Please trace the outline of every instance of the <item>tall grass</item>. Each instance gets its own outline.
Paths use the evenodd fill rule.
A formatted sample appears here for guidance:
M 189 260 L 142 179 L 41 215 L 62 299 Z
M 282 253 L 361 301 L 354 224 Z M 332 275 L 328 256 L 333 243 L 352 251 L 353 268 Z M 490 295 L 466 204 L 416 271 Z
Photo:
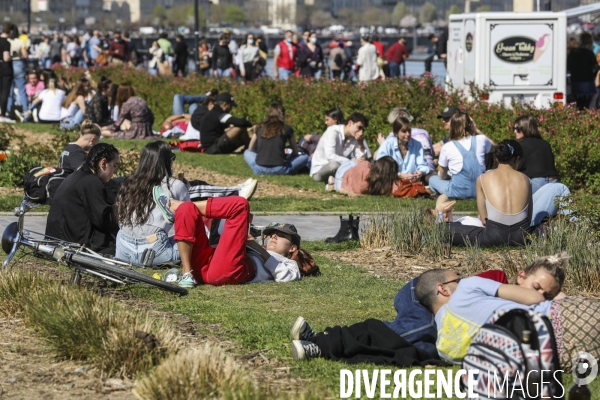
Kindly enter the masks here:
M 572 291 L 579 291 L 596 292 L 600 291 L 600 241 L 595 235 L 591 234 L 592 229 L 586 222 L 581 220 L 574 223 L 565 218 L 557 218 L 550 222 L 544 234 L 534 241 L 523 250 L 525 260 L 528 264 L 539 257 L 556 254 L 565 250 L 570 256 L 567 274 L 567 287 Z
M 138 309 L 122 309 L 114 299 L 106 298 L 78 287 L 66 286 L 43 275 L 19 270 L 5 271 L 0 277 L 0 314 L 10 317 L 22 314 L 27 324 L 40 333 L 59 357 L 88 361 L 110 376 L 135 376 L 159 364 L 161 360 L 178 351 L 181 345 L 179 336 L 171 325 Z
M 374 215 L 369 219 L 362 234 L 361 245 L 365 248 L 389 247 L 400 254 L 411 255 L 423 254 L 430 259 L 438 261 L 449 257 L 451 252 L 450 239 L 444 224 L 436 224 L 434 219 L 417 206 L 412 205 L 394 213 L 382 213 Z

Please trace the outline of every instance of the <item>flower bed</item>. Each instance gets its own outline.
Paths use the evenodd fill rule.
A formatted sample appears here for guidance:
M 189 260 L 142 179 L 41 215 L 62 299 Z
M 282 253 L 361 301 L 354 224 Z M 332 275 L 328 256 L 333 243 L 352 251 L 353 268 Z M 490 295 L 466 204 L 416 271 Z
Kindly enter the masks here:
M 600 193 L 600 149 L 597 145 L 600 134 L 600 120 L 596 111 L 579 111 L 572 107 L 537 110 L 527 105 L 517 104 L 511 110 L 502 105 L 493 105 L 483 102 L 465 103 L 457 92 L 447 93 L 443 87 L 437 86 L 432 78 L 409 78 L 405 81 L 391 80 L 363 85 L 355 85 L 343 82 L 294 79 L 284 82 L 267 79 L 248 85 L 223 80 L 215 81 L 194 75 L 187 78 L 153 77 L 143 71 L 119 67 L 107 67 L 94 70 L 92 74 L 97 80 L 103 75 L 118 83 L 128 81 L 132 83 L 138 95 L 144 98 L 155 114 L 157 121 L 161 121 L 171 113 L 173 95 L 177 93 L 188 94 L 206 93 L 210 88 L 216 87 L 221 91 L 231 91 L 239 105 L 234 114 L 245 117 L 254 123 L 262 121 L 266 115 L 267 106 L 273 102 L 280 102 L 286 107 L 288 122 L 299 136 L 308 133 L 320 133 L 324 132 L 323 111 L 338 105 L 347 115 L 354 111 L 362 112 L 371 120 L 365 135 L 374 149 L 377 133 L 388 133 L 391 129 L 387 121 L 388 112 L 395 106 L 407 107 L 415 117 L 414 125 L 428 130 L 435 142 L 446 134 L 440 121 L 436 117 L 443 108 L 449 105 L 456 105 L 469 112 L 480 130 L 495 141 L 513 137 L 512 124 L 518 116 L 531 112 L 538 118 L 543 136 L 551 145 L 556 157 L 556 165 L 562 181 L 572 189 L 585 189 L 594 193 Z M 58 74 L 79 76 L 83 70 L 57 70 Z

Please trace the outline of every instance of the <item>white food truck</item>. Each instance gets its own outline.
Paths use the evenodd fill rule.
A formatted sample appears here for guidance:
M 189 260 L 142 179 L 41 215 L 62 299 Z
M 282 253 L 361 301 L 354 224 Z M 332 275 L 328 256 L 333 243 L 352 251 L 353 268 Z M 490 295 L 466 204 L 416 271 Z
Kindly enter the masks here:
M 556 102 L 564 103 L 567 95 L 566 68 L 567 19 L 599 10 L 599 3 L 560 12 L 542 12 L 522 13 L 508 12 L 456 14 L 450 16 L 448 38 L 446 87 L 461 90 L 469 97 L 469 86 L 472 81 L 477 87 L 489 89 L 489 98 L 483 98 L 491 102 L 501 102 L 508 106 L 514 101 L 532 102 L 538 108 L 545 108 Z

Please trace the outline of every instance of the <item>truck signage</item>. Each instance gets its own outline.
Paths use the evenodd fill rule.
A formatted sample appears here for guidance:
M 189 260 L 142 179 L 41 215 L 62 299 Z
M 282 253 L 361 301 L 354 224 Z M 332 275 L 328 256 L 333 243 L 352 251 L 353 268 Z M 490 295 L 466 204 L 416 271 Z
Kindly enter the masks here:
M 496 43 L 493 50 L 495 55 L 500 59 L 506 62 L 513 63 L 525 63 L 533 60 L 536 48 L 536 40 L 528 37 L 515 36 L 511 37 L 505 38 Z

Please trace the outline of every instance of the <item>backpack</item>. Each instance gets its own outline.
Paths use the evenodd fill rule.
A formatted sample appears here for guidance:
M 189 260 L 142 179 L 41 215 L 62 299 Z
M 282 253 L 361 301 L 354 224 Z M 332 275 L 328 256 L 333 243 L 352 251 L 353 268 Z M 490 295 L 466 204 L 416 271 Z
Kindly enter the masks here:
M 24 187 L 25 195 L 28 196 L 31 202 L 41 204 L 51 204 L 52 199 L 57 190 L 60 185 L 69 174 L 69 172 L 61 168 L 49 167 L 35 167 L 26 174 L 24 178 Z
M 564 400 L 564 392 L 556 342 L 550 319 L 533 310 L 515 309 L 509 311 L 497 310 L 488 323 L 483 325 L 472 341 L 462 364 L 463 369 L 476 371 L 474 377 L 475 381 L 474 392 L 481 398 L 487 397 L 499 399 L 551 398 Z M 523 346 L 522 337 L 524 329 L 530 331 L 530 348 L 538 353 L 530 361 L 534 367 L 528 369 Z M 461 379 L 461 387 L 467 391 L 468 375 L 463 375 Z M 527 385 L 527 377 L 530 371 L 540 371 L 534 379 L 534 373 L 529 375 L 531 380 L 538 383 Z
M 343 62 L 343 58 L 341 54 L 339 53 L 335 55 L 334 59 L 334 63 L 335 63 L 337 67 L 342 68 L 344 63 Z

